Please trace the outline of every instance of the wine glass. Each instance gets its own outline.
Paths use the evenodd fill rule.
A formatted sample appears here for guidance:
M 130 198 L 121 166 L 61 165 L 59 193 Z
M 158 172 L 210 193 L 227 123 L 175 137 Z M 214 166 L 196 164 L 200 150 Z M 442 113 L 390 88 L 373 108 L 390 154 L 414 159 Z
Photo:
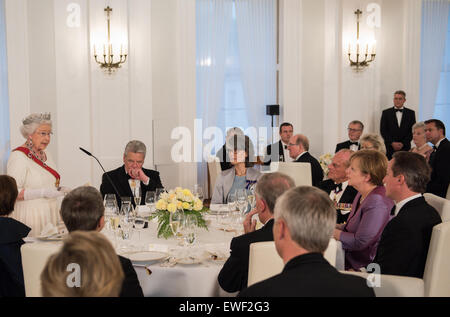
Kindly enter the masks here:
M 160 199 L 160 195 L 165 192 L 165 189 L 163 188 L 157 188 L 156 191 L 156 201 Z
M 183 216 L 183 209 L 177 209 L 174 213 L 170 212 L 169 221 L 169 225 L 171 229 L 174 236 L 176 237 L 180 234 L 180 230 L 182 225 Z
M 183 228 L 184 236 L 183 234 L 185 244 L 189 246 L 193 245 L 195 243 L 196 239 L 196 232 L 195 232 L 198 225 L 197 217 L 193 215 L 185 215 L 183 224 Z
M 247 200 L 247 196 L 246 189 L 241 189 L 237 190 L 237 205 L 241 214 L 244 214 L 247 209 L 248 204 Z
M 202 201 L 203 201 L 203 190 L 201 186 L 197 184 L 193 186 L 195 187 L 194 188 L 193 195 Z
M 236 192 L 234 191 L 235 192 L 230 192 L 227 199 L 228 209 L 229 207 L 229 212 L 231 213 L 236 210 L 237 200 Z
M 134 227 L 137 232 L 138 232 L 139 242 L 140 247 L 142 246 L 141 243 L 141 232 L 142 230 L 145 226 L 146 222 L 143 218 L 135 217 L 134 220 Z
M 141 201 L 141 197 L 142 191 L 140 186 L 136 186 L 134 190 L 134 191 L 133 195 L 136 208 L 140 205 Z
M 148 191 L 146 192 L 145 203 L 146 205 L 149 209 L 151 214 L 155 212 L 156 208 L 156 192 L 154 191 Z
M 256 197 L 254 192 L 250 189 L 247 192 L 247 197 L 248 203 L 250 206 L 251 210 L 253 210 L 255 208 L 256 204 Z
M 118 213 L 118 206 L 115 194 L 106 194 L 104 198 L 105 215 L 108 216 L 113 215 Z

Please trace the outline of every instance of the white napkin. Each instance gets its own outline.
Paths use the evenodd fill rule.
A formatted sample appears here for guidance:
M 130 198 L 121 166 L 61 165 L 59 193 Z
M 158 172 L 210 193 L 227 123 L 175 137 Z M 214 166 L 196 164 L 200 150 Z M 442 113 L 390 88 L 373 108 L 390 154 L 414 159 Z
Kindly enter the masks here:
M 158 244 L 149 244 L 148 252 L 149 251 L 154 251 L 159 252 L 168 253 L 169 251 L 168 245 Z
M 222 212 L 228 211 L 228 205 L 226 204 L 210 204 L 210 207 L 209 207 L 211 211 Z
M 52 223 L 48 223 L 43 229 L 41 232 L 41 236 L 44 237 L 46 237 L 58 234 L 58 230 L 56 226 L 55 227 Z

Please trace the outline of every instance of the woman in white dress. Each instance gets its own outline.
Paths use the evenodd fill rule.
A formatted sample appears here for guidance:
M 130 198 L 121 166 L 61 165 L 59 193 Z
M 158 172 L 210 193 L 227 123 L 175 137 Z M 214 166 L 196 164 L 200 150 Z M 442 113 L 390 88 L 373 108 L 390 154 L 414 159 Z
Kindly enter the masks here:
M 28 236 L 34 237 L 39 236 L 46 225 L 51 223 L 56 227 L 60 219 L 59 212 L 59 204 L 57 198 L 64 195 L 68 190 L 60 187 L 60 176 L 56 171 L 56 166 L 49 154 L 44 151 L 50 142 L 52 131 L 52 124 L 50 114 L 32 114 L 24 120 L 20 130 L 26 141 L 23 145 L 13 150 L 8 161 L 7 168 L 7 174 L 15 178 L 19 192 L 14 211 L 11 216 L 15 219 L 29 226 L 32 230 Z

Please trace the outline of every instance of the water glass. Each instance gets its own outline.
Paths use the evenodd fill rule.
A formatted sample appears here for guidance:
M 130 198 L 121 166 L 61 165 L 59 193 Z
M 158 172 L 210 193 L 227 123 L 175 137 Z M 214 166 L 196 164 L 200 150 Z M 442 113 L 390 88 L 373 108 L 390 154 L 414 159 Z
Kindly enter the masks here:
M 178 237 L 180 234 L 180 232 L 184 215 L 183 209 L 177 209 L 174 213 L 170 212 L 169 221 L 169 225 L 171 229 L 174 236 L 174 237 Z
M 203 201 L 203 190 L 201 186 L 197 184 L 193 186 L 195 187 L 194 188 L 193 195 L 202 201 Z
M 184 219 L 183 228 L 182 227 L 184 234 L 183 234 L 185 245 L 186 245 L 190 246 L 194 244 L 196 240 L 196 229 L 198 225 L 197 217 L 193 215 L 185 215 Z
M 149 209 L 151 214 L 155 212 L 156 210 L 156 192 L 154 191 L 148 191 L 146 192 L 145 203 L 146 205 Z
M 137 232 L 138 232 L 139 240 L 139 245 L 141 245 L 141 232 L 144 227 L 146 223 L 146 221 L 144 219 L 136 217 L 134 220 L 134 227 Z
M 237 190 L 237 205 L 241 214 L 244 214 L 247 209 L 248 206 L 246 189 L 241 189 Z
M 230 192 L 227 199 L 227 202 L 229 210 L 230 213 L 236 210 L 237 202 L 236 192 L 234 191 L 235 192 Z
M 107 216 L 113 215 L 118 213 L 118 206 L 115 194 L 106 194 L 104 198 L 105 214 Z

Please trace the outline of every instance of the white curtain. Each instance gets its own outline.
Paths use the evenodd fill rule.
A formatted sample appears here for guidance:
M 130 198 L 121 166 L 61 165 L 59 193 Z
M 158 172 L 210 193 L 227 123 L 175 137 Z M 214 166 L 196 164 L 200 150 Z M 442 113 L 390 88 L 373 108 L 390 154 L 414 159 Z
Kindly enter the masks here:
M 9 154 L 10 142 L 9 111 L 8 88 L 7 56 L 6 48 L 5 9 L 4 0 L 0 0 L 0 174 L 6 174 L 6 165 Z
M 244 90 L 244 96 L 248 114 L 249 126 L 257 128 L 262 127 L 270 127 L 271 120 L 266 114 L 266 105 L 275 104 L 276 100 L 276 0 L 235 0 L 236 6 L 236 15 L 239 44 L 239 51 L 241 63 L 241 72 Z M 262 136 L 260 135 L 258 140 L 252 140 L 260 143 Z
M 435 103 L 439 85 L 440 77 L 445 49 L 450 1 L 448 0 L 423 0 L 421 57 L 420 96 L 420 105 L 419 116 L 420 120 L 425 120 L 433 118 L 435 111 Z
M 226 54 L 228 50 L 230 29 L 232 18 L 232 6 L 233 0 L 197 0 L 196 5 L 196 48 L 197 64 L 196 79 L 197 87 L 196 91 L 197 105 L 197 118 L 202 119 L 203 129 L 217 126 L 217 117 L 223 102 Z M 202 162 L 198 169 L 198 178 L 204 189 L 207 189 L 207 184 L 206 163 Z M 202 157 L 203 148 L 196 148 L 197 154 Z M 203 130 L 198 132 L 203 134 Z M 223 140 L 218 140 L 219 143 Z

